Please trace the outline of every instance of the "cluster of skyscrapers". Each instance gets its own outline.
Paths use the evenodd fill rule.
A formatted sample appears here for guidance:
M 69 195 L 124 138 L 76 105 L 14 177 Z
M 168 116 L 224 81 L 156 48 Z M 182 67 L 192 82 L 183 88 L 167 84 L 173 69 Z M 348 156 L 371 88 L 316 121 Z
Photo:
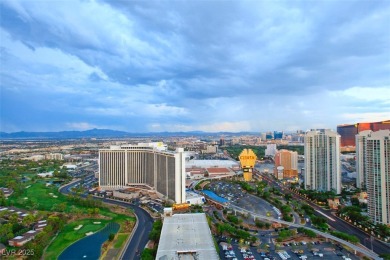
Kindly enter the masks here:
M 338 126 L 339 133 L 327 129 L 313 130 L 306 132 L 304 146 L 305 163 L 304 172 L 304 185 L 305 189 L 321 191 L 333 191 L 339 195 L 342 189 L 341 180 L 341 164 L 340 157 L 341 147 L 346 146 L 356 147 L 356 157 L 357 187 L 367 190 L 368 200 L 368 214 L 375 223 L 390 224 L 390 121 L 371 123 L 360 123 L 353 125 L 344 125 Z M 133 186 L 144 187 L 178 203 L 186 203 L 185 181 L 186 177 L 185 166 L 185 155 L 182 147 L 173 152 L 167 150 L 167 146 L 162 143 L 141 143 L 137 145 L 112 146 L 108 149 L 99 149 L 99 185 L 102 189 L 111 190 L 125 188 Z M 278 151 L 275 144 L 268 144 L 267 151 L 272 154 L 275 161 L 275 176 L 280 179 L 296 178 L 298 174 L 297 167 L 298 153 L 285 150 Z
M 305 172 L 304 181 L 305 189 L 324 191 L 328 191 L 332 190 L 339 194 L 341 193 L 341 177 L 340 148 L 345 146 L 356 147 L 356 162 L 357 180 L 356 184 L 358 188 L 366 189 L 368 197 L 368 214 L 374 223 L 390 224 L 390 121 L 370 123 L 360 123 L 352 125 L 342 125 L 338 126 L 338 133 L 328 130 L 314 130 L 308 131 L 305 135 Z

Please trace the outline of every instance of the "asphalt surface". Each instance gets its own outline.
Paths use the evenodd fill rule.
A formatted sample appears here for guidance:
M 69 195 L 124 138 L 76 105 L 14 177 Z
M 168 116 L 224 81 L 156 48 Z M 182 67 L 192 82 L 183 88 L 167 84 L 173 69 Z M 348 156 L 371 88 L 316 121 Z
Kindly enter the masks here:
M 124 202 L 108 199 L 102 199 L 103 202 L 117 205 L 133 209 L 136 216 L 137 214 L 138 221 L 138 225 L 135 231 L 131 240 L 126 249 L 122 259 L 140 259 L 140 254 L 145 247 L 149 239 L 149 233 L 151 232 L 153 223 L 153 218 L 143 209 L 137 206 L 128 204 Z
M 304 227 L 309 230 L 311 230 L 316 233 L 322 236 L 322 237 L 331 239 L 339 243 L 343 244 L 356 251 L 373 258 L 375 259 L 379 259 L 378 255 L 371 251 L 366 248 L 364 248 L 346 241 L 324 232 L 320 231 L 316 229 L 306 227 L 303 225 L 301 225 L 281 220 L 270 217 L 258 215 L 252 212 L 250 212 L 242 208 L 239 208 L 231 205 L 232 208 L 241 212 L 248 213 L 255 217 L 257 217 L 261 219 L 268 220 L 279 223 L 294 227 Z
M 299 199 L 299 200 L 303 201 L 311 206 L 316 210 L 317 210 L 335 220 L 333 221 L 327 218 L 328 225 L 336 230 L 352 235 L 354 235 L 359 238 L 361 244 L 366 246 L 369 249 L 371 249 L 370 235 L 364 232 L 358 228 L 346 222 L 331 214 L 331 210 L 325 210 L 310 201 L 304 200 L 298 195 L 294 193 L 291 193 L 295 199 Z M 390 253 L 390 246 L 373 238 L 372 243 L 372 248 L 375 253 L 380 254 Z M 323 216 L 321 213 L 315 212 L 317 216 Z
M 125 202 L 104 198 L 94 197 L 94 199 L 98 199 L 103 201 L 105 203 L 113 204 L 133 209 L 136 216 L 138 220 L 138 224 L 131 240 L 127 245 L 122 259 L 140 259 L 140 254 L 145 247 L 149 239 L 149 233 L 151 232 L 154 219 L 143 209 L 139 207 Z M 80 180 L 71 183 L 59 189 L 60 193 L 68 194 L 72 191 L 69 190 L 74 186 L 81 181 Z
M 211 183 L 209 186 L 212 191 L 218 195 L 228 199 L 230 193 L 231 195 L 229 204 L 244 208 L 249 211 L 251 211 L 261 215 L 267 215 L 267 212 L 271 216 L 278 218 L 278 216 L 270 203 L 261 198 L 252 195 L 242 191 L 240 184 L 234 184 L 222 181 L 215 183 Z M 254 221 L 251 219 L 251 223 Z
M 366 246 L 370 251 L 371 249 L 370 235 L 364 232 L 358 228 L 346 222 L 331 214 L 331 210 L 325 210 L 312 202 L 303 198 L 297 194 L 288 190 L 288 191 L 293 197 L 293 199 L 301 201 L 311 206 L 315 209 L 326 215 L 334 220 L 327 218 L 328 225 L 336 230 L 353 235 L 359 238 L 361 244 Z M 390 253 L 390 245 L 384 243 L 378 240 L 373 239 L 372 244 L 372 248 L 375 253 L 380 254 Z M 276 181 L 271 178 L 267 177 L 266 180 L 269 184 L 280 190 L 281 192 L 285 192 L 285 188 L 280 186 Z M 316 215 L 324 217 L 321 213 L 315 212 Z
M 312 245 L 308 243 L 307 245 L 287 246 L 283 246 L 279 247 L 278 251 L 285 251 L 290 255 L 290 259 L 298 260 L 300 259 L 298 253 L 293 253 L 300 250 L 304 251 L 299 255 L 306 255 L 309 259 L 343 259 L 342 255 L 343 256 L 350 258 L 353 260 L 357 260 L 360 258 L 343 249 L 339 250 L 334 245 L 329 242 L 324 242 L 319 245 Z M 238 244 L 234 242 L 230 244 L 232 249 L 227 251 L 234 251 L 235 255 L 238 260 L 244 260 L 243 253 L 242 254 Z M 256 260 L 260 260 L 264 259 L 255 247 L 245 247 L 246 251 L 250 251 Z M 281 259 L 275 251 L 275 249 L 269 249 L 269 254 L 268 258 L 270 257 L 274 259 Z M 220 258 L 228 260 L 232 258 L 226 258 L 226 250 L 223 249 L 219 242 L 220 254 Z M 314 256 L 312 252 L 313 249 L 318 252 L 323 254 L 322 258 L 318 256 Z M 268 242 L 264 242 L 264 244 L 269 244 Z M 266 250 L 260 250 L 263 251 L 268 251 Z

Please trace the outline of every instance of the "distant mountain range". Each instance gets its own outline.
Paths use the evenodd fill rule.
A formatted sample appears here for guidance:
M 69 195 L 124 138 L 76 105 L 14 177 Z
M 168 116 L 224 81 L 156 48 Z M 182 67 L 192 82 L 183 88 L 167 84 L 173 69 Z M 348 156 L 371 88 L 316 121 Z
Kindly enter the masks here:
M 212 133 L 199 131 L 179 132 L 160 132 L 138 133 L 132 133 L 107 129 L 90 129 L 92 130 L 80 131 L 71 131 L 49 132 L 25 132 L 25 131 L 10 133 L 0 132 L 0 139 L 68 139 L 91 138 L 114 138 L 137 137 L 154 137 L 187 136 L 209 136 L 232 135 L 239 135 L 254 134 L 256 133 L 246 132 L 233 133 L 229 132 L 220 132 Z

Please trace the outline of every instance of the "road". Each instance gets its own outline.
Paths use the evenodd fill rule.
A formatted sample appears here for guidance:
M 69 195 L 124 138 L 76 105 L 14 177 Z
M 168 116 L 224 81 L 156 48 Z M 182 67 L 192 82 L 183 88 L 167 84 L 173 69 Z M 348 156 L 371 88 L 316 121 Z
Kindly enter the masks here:
M 95 197 L 93 198 L 101 200 L 105 203 L 122 206 L 133 209 L 135 214 L 137 218 L 137 225 L 133 228 L 136 228 L 130 241 L 126 246 L 125 250 L 120 259 L 140 259 L 140 254 L 145 247 L 149 239 L 149 233 L 151 232 L 154 219 L 143 209 L 137 206 L 124 202 L 105 198 Z M 64 194 L 68 194 L 71 192 L 71 188 L 82 180 L 77 180 L 72 182 L 65 186 L 61 187 L 59 191 Z
M 289 192 L 293 197 L 293 199 L 298 200 L 309 205 L 315 209 L 315 214 L 318 216 L 327 216 L 327 221 L 328 225 L 336 230 L 353 235 L 359 238 L 361 244 L 371 249 L 371 244 L 370 240 L 371 236 L 358 228 L 344 221 L 333 215 L 331 210 L 326 210 L 320 207 L 314 203 L 291 191 L 283 187 L 272 178 L 262 175 L 267 182 L 279 190 L 284 193 Z M 378 240 L 374 239 L 372 241 L 372 248 L 375 253 L 380 254 L 390 253 L 390 246 Z M 333 219 L 334 221 L 330 220 Z
M 305 200 L 300 196 L 292 192 L 293 198 L 299 200 L 303 201 L 308 204 L 316 210 L 315 214 L 318 216 L 322 216 L 324 215 L 328 217 L 327 220 L 328 225 L 336 230 L 352 235 L 355 235 L 359 239 L 361 244 L 371 248 L 371 244 L 370 240 L 371 236 L 358 228 L 340 219 L 331 213 L 331 210 L 326 210 L 307 200 Z M 374 239 L 372 241 L 372 248 L 375 253 L 380 254 L 384 254 L 390 252 L 390 246 L 378 240 Z M 333 219 L 334 221 L 330 220 Z
M 331 239 L 335 241 L 345 245 L 350 248 L 367 256 L 376 259 L 380 259 L 377 254 L 365 248 L 363 248 L 336 237 L 331 235 L 327 233 L 322 232 L 316 229 L 310 228 L 303 225 L 293 223 L 277 219 L 270 217 L 259 215 L 253 212 L 251 212 L 233 205 L 229 206 L 234 210 L 239 211 L 245 213 L 249 213 L 253 217 L 283 224 L 290 226 L 297 227 L 303 227 L 316 233 L 326 238 Z

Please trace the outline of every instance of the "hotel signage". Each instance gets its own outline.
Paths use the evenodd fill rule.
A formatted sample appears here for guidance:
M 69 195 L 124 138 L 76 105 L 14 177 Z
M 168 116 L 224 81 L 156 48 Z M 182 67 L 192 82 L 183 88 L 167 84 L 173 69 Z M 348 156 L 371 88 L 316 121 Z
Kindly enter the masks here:
M 255 165 L 257 157 L 255 153 L 250 149 L 244 149 L 239 156 L 239 158 L 241 165 L 242 168 L 253 168 Z

